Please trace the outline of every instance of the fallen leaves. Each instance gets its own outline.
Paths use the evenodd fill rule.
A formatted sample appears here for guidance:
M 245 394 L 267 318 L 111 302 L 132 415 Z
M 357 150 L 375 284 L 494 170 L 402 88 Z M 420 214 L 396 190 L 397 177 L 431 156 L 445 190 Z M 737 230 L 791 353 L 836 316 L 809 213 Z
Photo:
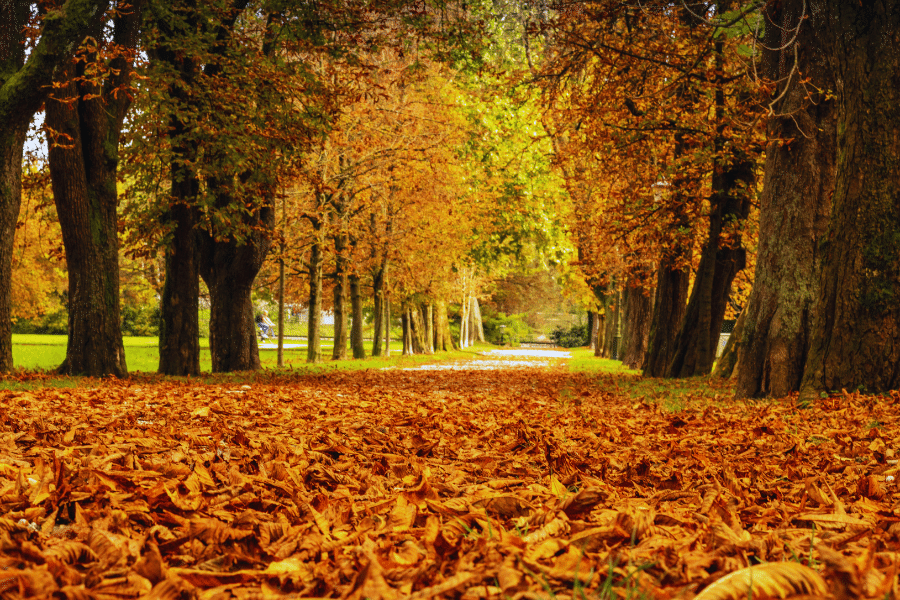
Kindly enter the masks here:
M 900 502 L 895 499 L 897 399 L 848 395 L 802 411 L 792 401 L 697 403 L 674 415 L 655 405 L 632 401 L 591 380 L 556 370 L 520 368 L 496 371 L 386 371 L 261 381 L 251 386 L 158 383 L 137 379 L 103 383 L 100 387 L 0 392 L 0 597 L 221 599 L 282 597 L 379 598 L 516 598 L 559 597 L 746 598 L 751 588 L 755 597 L 884 597 L 898 592 Z

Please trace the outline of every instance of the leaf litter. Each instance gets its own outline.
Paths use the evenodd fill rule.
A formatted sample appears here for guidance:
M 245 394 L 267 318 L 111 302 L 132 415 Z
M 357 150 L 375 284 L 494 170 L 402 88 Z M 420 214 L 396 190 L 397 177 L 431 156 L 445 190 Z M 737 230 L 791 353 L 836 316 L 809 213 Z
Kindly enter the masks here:
M 0 598 L 152 598 L 247 599 L 276 597 L 361 599 L 430 598 L 875 598 L 898 597 L 900 506 L 897 497 L 898 396 L 874 397 L 847 392 L 804 409 L 793 399 L 749 403 L 703 399 L 675 413 L 621 393 L 609 378 L 570 374 L 560 367 L 485 369 L 369 371 L 310 376 L 260 375 L 251 385 L 172 382 L 149 376 L 97 383 L 97 387 L 0 392 Z

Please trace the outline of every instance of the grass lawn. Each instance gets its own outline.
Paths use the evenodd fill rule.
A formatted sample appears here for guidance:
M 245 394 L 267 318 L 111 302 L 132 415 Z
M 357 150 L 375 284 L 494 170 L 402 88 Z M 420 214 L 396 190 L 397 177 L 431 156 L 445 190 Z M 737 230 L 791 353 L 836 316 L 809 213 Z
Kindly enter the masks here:
M 341 370 L 379 369 L 389 366 L 401 366 L 421 364 L 441 360 L 470 358 L 479 352 L 495 347 L 489 344 L 480 344 L 462 351 L 432 355 L 400 356 L 400 341 L 391 342 L 392 357 L 372 357 L 361 360 L 332 361 L 333 340 L 323 340 L 321 346 L 323 363 L 308 366 L 306 341 L 286 340 L 285 345 L 297 345 L 298 347 L 284 349 L 284 369 L 295 371 L 300 369 L 318 372 Z M 65 357 L 67 335 L 12 334 L 13 354 L 15 367 L 30 370 L 52 370 L 61 364 Z M 123 338 L 126 355 L 126 363 L 130 372 L 156 373 L 159 361 L 158 339 L 153 337 L 127 337 Z M 277 349 L 260 349 L 260 358 L 264 369 L 277 369 Z M 201 338 L 201 372 L 211 372 L 211 363 L 208 338 Z M 372 345 L 369 340 L 367 349 Z

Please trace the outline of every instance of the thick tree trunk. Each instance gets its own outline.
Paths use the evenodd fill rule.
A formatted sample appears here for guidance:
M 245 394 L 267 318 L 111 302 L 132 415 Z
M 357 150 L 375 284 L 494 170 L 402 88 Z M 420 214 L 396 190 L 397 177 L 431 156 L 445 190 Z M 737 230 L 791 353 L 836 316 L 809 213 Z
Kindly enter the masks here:
M 382 338 L 384 334 L 384 328 L 390 326 L 385 324 L 384 319 L 385 312 L 384 293 L 385 266 L 383 263 L 373 274 L 373 297 L 374 302 L 373 343 L 372 356 L 381 356 L 383 353 L 383 343 Z
M 165 277 L 160 306 L 159 359 L 159 374 L 179 376 L 195 376 L 200 374 L 199 318 L 198 312 L 199 298 L 199 276 L 197 250 L 194 241 L 194 222 L 192 209 L 182 204 L 170 208 L 170 219 L 176 223 L 170 245 L 165 250 Z
M 624 314 L 623 352 L 621 358 L 624 365 L 632 369 L 639 369 L 643 362 L 647 349 L 649 340 L 650 324 L 653 312 L 653 293 L 637 287 L 630 287 Z
M 435 351 L 440 352 L 448 352 L 454 350 L 454 345 L 450 331 L 448 309 L 446 300 L 439 300 L 435 302 L 434 320 L 435 338 Z
M 812 308 L 819 291 L 821 262 L 820 244 L 828 223 L 833 192 L 837 154 L 836 103 L 825 95 L 836 88 L 815 27 L 807 21 L 801 22 L 801 2 L 784 3 L 782 13 L 770 12 L 765 16 L 775 23 L 766 27 L 765 47 L 782 49 L 767 54 L 765 74 L 769 79 L 785 81 L 779 89 L 781 97 L 768 121 L 768 143 L 760 208 L 759 240 L 755 278 L 747 305 L 742 313 L 743 329 L 732 334 L 737 353 L 736 390 L 737 397 L 784 396 L 799 389 L 808 352 Z M 790 41 L 797 27 L 796 49 Z
M 872 393 L 900 388 L 900 202 L 900 53 L 900 0 L 884 0 L 880 2 L 829 2 L 812 14 L 812 25 L 826 44 L 818 47 L 827 55 L 837 83 L 838 100 L 837 155 L 833 210 L 823 244 L 821 287 L 815 305 L 809 352 L 801 385 L 801 398 L 816 397 L 820 391 L 862 388 Z
M 240 243 L 233 239 L 217 240 L 208 232 L 199 232 L 200 273 L 208 287 L 210 295 L 210 349 L 213 372 L 225 372 L 260 369 L 260 363 L 251 295 L 253 283 L 262 266 L 271 243 L 266 233 L 274 224 L 274 210 L 269 206 L 265 206 L 245 218 L 253 220 L 254 231 Z M 226 191 L 217 201 L 222 206 L 229 205 L 232 201 Z
M 350 340 L 353 357 L 355 359 L 362 359 L 366 357 L 363 334 L 363 328 L 364 324 L 360 286 L 360 280 L 359 276 L 355 274 L 350 274 L 349 279 L 352 312 L 351 323 Z
M 172 153 L 169 169 L 171 183 L 170 206 L 164 218 L 173 228 L 171 241 L 165 251 L 165 276 L 160 306 L 159 359 L 159 374 L 178 376 L 192 376 L 200 374 L 199 309 L 199 256 L 196 237 L 197 215 L 194 205 L 200 190 L 200 183 L 195 173 L 196 146 L 187 134 L 189 126 L 177 112 L 170 115 L 169 125 Z M 195 60 L 165 46 L 157 49 L 153 59 L 166 63 L 165 68 L 174 70 L 178 75 L 178 83 L 172 86 L 171 94 L 178 102 L 189 106 L 192 102 L 190 90 L 199 68 Z M 159 19 L 163 29 L 168 29 L 165 20 Z
M 33 2 L 22 0 L 9 0 L 4 2 L 0 22 L 0 372 L 10 372 L 13 368 L 11 330 L 11 292 L 12 258 L 15 231 L 21 200 L 22 155 L 28 127 L 33 116 L 49 93 L 52 76 L 56 68 L 67 63 L 83 39 L 88 35 L 97 35 L 101 18 L 105 13 L 109 2 L 97 0 L 68 0 L 53 18 L 44 21 L 38 44 L 29 51 L 27 63 L 25 53 L 25 29 Z
M 410 303 L 407 309 L 410 327 L 411 337 L 410 339 L 413 352 L 417 354 L 422 354 L 426 353 L 425 336 L 424 326 L 419 308 L 415 303 Z
M 473 296 L 472 299 L 472 308 L 471 312 L 472 316 L 471 329 L 471 342 L 484 342 L 485 339 L 481 314 L 480 307 L 477 297 Z
M 102 86 L 85 79 L 86 72 L 99 61 L 96 55 L 85 55 L 85 61 L 58 68 L 54 96 L 46 102 L 46 125 L 56 139 L 49 139 L 49 161 L 53 192 L 64 243 L 69 281 L 67 353 L 59 373 L 95 376 L 112 375 L 127 376 L 120 321 L 118 256 L 117 177 L 119 139 L 125 115 L 130 104 L 129 95 L 118 92 L 129 83 L 132 64 L 123 56 L 136 48 L 141 18 L 141 3 L 132 3 L 130 10 L 116 15 L 113 40 L 124 53 L 108 63 L 112 73 Z
M 687 267 L 675 266 L 682 261 L 666 252 L 660 261 L 656 277 L 656 289 L 653 302 L 653 316 L 650 323 L 650 335 L 642 368 L 646 377 L 664 377 L 675 353 L 675 338 L 687 307 L 688 288 L 690 284 L 691 273 Z
M 309 268 L 310 292 L 309 297 L 307 345 L 308 343 L 307 363 L 317 363 L 321 361 L 321 328 L 322 306 L 322 280 L 323 260 L 321 243 L 317 241 L 313 243 L 310 253 Z

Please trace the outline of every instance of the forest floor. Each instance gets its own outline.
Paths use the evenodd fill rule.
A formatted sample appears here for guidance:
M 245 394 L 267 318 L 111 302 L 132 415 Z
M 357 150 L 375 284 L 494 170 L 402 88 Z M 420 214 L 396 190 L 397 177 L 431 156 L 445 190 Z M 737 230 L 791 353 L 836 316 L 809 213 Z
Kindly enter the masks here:
M 626 374 L 572 374 L 561 357 L 492 355 L 446 368 L 399 368 L 307 375 L 263 374 L 246 383 L 174 381 L 147 375 L 77 387 L 0 390 L 0 597 L 113 598 L 371 598 L 760 598 L 802 593 L 808 598 L 898 597 L 900 497 L 895 483 L 900 425 L 899 396 L 873 397 L 844 392 L 803 407 L 793 400 L 742 402 L 710 385 L 682 386 L 678 403 L 666 402 L 666 383 Z

